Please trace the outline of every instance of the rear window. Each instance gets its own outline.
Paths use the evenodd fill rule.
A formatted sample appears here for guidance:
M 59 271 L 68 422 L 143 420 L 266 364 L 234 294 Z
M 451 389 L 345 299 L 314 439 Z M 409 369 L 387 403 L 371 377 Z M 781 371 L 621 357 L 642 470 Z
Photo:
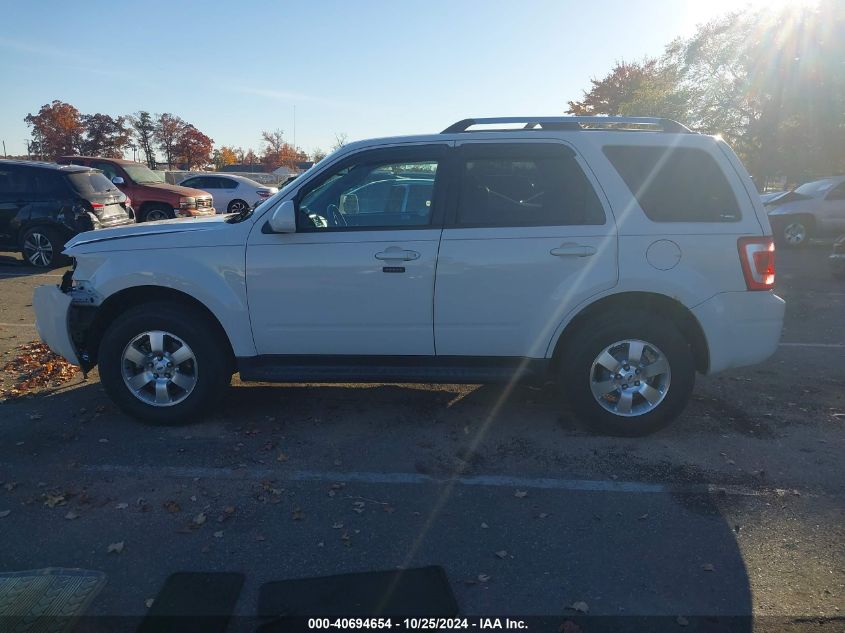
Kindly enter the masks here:
M 742 218 L 739 206 L 730 184 L 715 159 L 705 151 L 699 149 L 645 146 L 604 146 L 603 152 L 620 175 L 648 218 L 655 222 L 736 222 Z
M 99 171 L 92 171 L 88 172 L 79 172 L 67 174 L 67 178 L 76 192 L 83 196 L 104 192 L 117 189 L 112 182 Z

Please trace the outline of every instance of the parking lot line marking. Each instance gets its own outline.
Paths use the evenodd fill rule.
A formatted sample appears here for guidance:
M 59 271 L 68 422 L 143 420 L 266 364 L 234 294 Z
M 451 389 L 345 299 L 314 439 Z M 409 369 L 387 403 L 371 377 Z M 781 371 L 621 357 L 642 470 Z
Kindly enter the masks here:
M 132 475 L 143 477 L 159 477 L 246 480 L 257 480 L 271 479 L 281 482 L 305 482 L 385 484 L 398 485 L 443 485 L 451 482 L 460 485 L 499 488 L 647 494 L 723 494 L 737 496 L 764 496 L 777 492 L 768 490 L 757 490 L 743 486 L 700 483 L 680 484 L 667 484 L 633 481 L 591 480 L 548 478 L 541 478 L 495 475 L 462 476 L 453 478 L 442 478 L 416 473 L 388 472 L 349 472 L 301 470 L 295 471 L 274 470 L 269 468 L 235 469 L 199 467 L 164 466 L 160 467 L 102 464 L 79 466 L 80 471 L 91 473 L 106 473 Z
M 778 344 L 781 347 L 798 347 L 819 348 L 823 348 L 838 349 L 845 348 L 845 344 L 816 343 L 798 343 L 787 342 Z
M 34 328 L 36 327 L 34 323 L 0 323 L 0 327 L 17 327 Z
M 52 277 L 61 278 L 62 275 L 50 273 L 0 273 L 0 276 L 5 277 Z

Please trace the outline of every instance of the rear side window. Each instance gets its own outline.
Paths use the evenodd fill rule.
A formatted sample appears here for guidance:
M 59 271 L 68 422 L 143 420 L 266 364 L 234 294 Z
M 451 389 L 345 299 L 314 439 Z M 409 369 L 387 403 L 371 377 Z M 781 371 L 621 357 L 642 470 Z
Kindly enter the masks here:
M 31 195 L 33 188 L 33 184 L 31 176 L 28 169 L 12 166 L 6 167 L 0 166 L 0 192 L 6 199 L 15 196 Z
M 482 227 L 586 225 L 601 225 L 605 223 L 604 211 L 593 187 L 570 149 L 559 145 L 533 144 L 469 144 L 462 147 L 460 165 L 461 183 L 457 214 L 457 225 Z
M 116 190 L 116 188 L 109 179 L 104 176 L 103 173 L 96 171 L 80 172 L 67 174 L 67 177 L 73 189 L 82 196 L 105 192 L 111 190 Z
M 730 184 L 715 159 L 708 153 L 700 149 L 645 146 L 604 146 L 603 152 L 620 175 L 648 218 L 655 222 L 736 222 L 742 218 L 739 206 Z

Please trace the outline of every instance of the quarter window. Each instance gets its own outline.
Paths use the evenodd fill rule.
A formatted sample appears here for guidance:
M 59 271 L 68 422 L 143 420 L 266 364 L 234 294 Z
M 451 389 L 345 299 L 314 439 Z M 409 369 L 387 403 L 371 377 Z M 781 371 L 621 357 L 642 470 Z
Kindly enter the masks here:
M 620 175 L 647 217 L 654 222 L 734 222 L 742 219 L 739 206 L 730 184 L 719 165 L 711 155 L 701 149 L 646 146 L 604 146 L 603 152 Z
M 432 216 L 434 192 L 439 163 L 437 160 L 387 160 L 376 162 L 365 162 L 344 166 L 305 194 L 299 202 L 300 221 L 308 229 L 385 228 L 429 225 Z
M 460 170 L 461 182 L 457 216 L 457 226 L 529 226 L 600 225 L 605 223 L 604 211 L 594 189 L 571 150 L 563 146 L 546 144 L 523 144 L 493 145 L 466 145 L 461 150 Z

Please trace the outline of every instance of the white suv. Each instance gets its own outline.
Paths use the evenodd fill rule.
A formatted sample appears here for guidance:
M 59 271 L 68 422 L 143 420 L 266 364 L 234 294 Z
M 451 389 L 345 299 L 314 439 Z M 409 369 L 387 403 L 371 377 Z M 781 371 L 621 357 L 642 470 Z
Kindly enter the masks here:
M 224 393 L 234 371 L 244 380 L 291 382 L 437 382 L 552 381 L 586 423 L 600 432 L 641 436 L 675 419 L 689 399 L 696 371 L 707 374 L 764 360 L 777 349 L 785 303 L 774 294 L 774 247 L 769 223 L 752 182 L 737 157 L 721 139 L 693 133 L 678 123 L 662 119 L 542 117 L 463 120 L 439 134 L 363 141 L 345 146 L 256 208 L 234 215 L 153 223 L 81 234 L 68 243 L 65 251 L 76 263 L 61 285 L 36 288 L 34 302 L 40 336 L 56 352 L 87 370 L 97 364 L 104 389 L 126 413 L 158 424 L 182 423 L 208 410 Z

